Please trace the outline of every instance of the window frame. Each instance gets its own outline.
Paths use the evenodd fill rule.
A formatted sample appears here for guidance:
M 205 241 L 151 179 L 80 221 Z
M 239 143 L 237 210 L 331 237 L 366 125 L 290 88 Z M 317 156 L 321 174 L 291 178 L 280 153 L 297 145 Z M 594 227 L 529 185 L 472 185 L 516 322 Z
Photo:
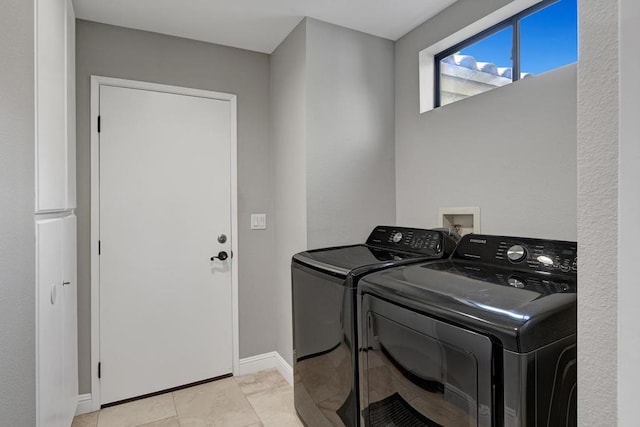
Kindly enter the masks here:
M 434 108 L 441 108 L 441 95 L 440 91 L 441 87 L 441 75 L 440 64 L 442 60 L 466 47 L 492 35 L 508 27 L 512 27 L 512 83 L 519 80 L 521 71 L 520 62 L 520 20 L 562 0 L 543 0 L 538 3 L 525 9 L 494 25 L 469 37 L 462 41 L 434 55 Z

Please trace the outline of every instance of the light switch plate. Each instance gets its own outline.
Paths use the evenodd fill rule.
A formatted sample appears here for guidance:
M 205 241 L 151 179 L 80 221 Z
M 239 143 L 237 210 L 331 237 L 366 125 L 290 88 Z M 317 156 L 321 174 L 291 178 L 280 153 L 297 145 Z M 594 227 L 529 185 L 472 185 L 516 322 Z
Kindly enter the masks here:
M 266 214 L 251 214 L 251 229 L 253 230 L 266 229 Z

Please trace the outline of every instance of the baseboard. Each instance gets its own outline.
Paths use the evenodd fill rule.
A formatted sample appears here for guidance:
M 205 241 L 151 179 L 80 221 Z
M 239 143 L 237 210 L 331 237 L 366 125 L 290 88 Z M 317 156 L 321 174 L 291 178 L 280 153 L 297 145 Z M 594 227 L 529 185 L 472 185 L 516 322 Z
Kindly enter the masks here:
M 281 374 L 286 380 L 289 384 L 293 386 L 294 378 L 293 369 L 279 353 L 275 352 L 275 356 L 277 361 L 277 365 L 276 367 Z
M 293 369 L 281 356 L 278 352 L 275 351 L 241 359 L 239 360 L 239 371 L 236 375 L 245 375 L 272 368 L 276 368 L 289 384 L 293 385 Z M 94 404 L 91 393 L 78 395 L 78 404 L 75 415 L 79 415 L 95 411 Z
M 276 368 L 291 386 L 293 383 L 293 368 L 282 358 L 278 352 L 273 351 L 273 352 L 266 353 L 241 359 L 240 358 L 238 375 L 246 375 L 267 369 Z
M 79 415 L 95 411 L 96 409 L 94 408 L 93 401 L 91 393 L 83 394 L 78 396 L 78 403 L 75 415 Z

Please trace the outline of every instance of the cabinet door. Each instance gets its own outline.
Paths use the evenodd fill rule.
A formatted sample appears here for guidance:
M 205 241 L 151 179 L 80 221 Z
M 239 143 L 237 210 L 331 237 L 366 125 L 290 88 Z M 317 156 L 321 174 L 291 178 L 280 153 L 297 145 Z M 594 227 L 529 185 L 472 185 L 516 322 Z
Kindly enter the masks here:
M 68 151 L 68 134 L 71 130 L 69 121 L 74 120 L 69 113 L 70 108 L 75 108 L 75 98 L 70 100 L 70 81 L 75 67 L 70 67 L 75 48 L 66 44 L 74 42 L 70 38 L 70 26 L 68 0 L 36 0 L 36 150 L 37 166 L 36 211 L 54 211 L 67 209 L 71 201 L 67 191 L 75 178 L 69 174 L 70 168 L 69 160 L 71 155 L 75 156 L 75 145 Z
M 78 358 L 77 335 L 77 304 L 76 241 L 76 217 L 74 215 L 63 218 L 62 245 L 62 257 L 63 299 L 62 303 L 63 315 L 63 360 L 64 385 L 63 394 L 64 399 L 63 426 L 71 425 L 76 410 L 78 399 Z
M 62 417 L 61 392 L 64 386 L 62 331 L 62 321 L 63 293 L 61 280 L 62 274 L 62 256 L 61 252 L 62 232 L 62 219 L 48 219 L 36 221 L 37 255 L 37 342 L 36 347 L 37 367 L 37 418 L 39 426 L 53 427 L 61 425 Z
M 67 152 L 66 181 L 67 185 L 66 192 L 66 208 L 71 209 L 76 208 L 76 101 L 75 44 L 75 15 L 72 0 L 66 0 L 67 9 L 66 14 L 66 60 L 67 104 L 66 108 L 67 118 L 66 122 L 67 126 L 66 135 Z
M 36 127 L 36 211 L 65 210 L 67 201 L 67 156 L 66 137 L 67 123 L 66 104 L 67 92 L 66 69 L 66 0 L 36 0 L 36 110 L 37 114 Z

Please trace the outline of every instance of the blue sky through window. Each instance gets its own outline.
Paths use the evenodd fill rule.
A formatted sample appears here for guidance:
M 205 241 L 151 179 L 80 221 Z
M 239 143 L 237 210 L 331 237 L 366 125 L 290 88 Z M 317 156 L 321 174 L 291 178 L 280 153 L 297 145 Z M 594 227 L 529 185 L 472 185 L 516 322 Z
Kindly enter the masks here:
M 521 20 L 521 71 L 534 74 L 538 74 L 577 61 L 577 0 L 561 0 L 526 17 Z M 462 54 L 470 55 L 480 62 L 492 62 L 499 67 L 512 67 L 511 56 L 512 32 L 503 30 L 461 50 Z

